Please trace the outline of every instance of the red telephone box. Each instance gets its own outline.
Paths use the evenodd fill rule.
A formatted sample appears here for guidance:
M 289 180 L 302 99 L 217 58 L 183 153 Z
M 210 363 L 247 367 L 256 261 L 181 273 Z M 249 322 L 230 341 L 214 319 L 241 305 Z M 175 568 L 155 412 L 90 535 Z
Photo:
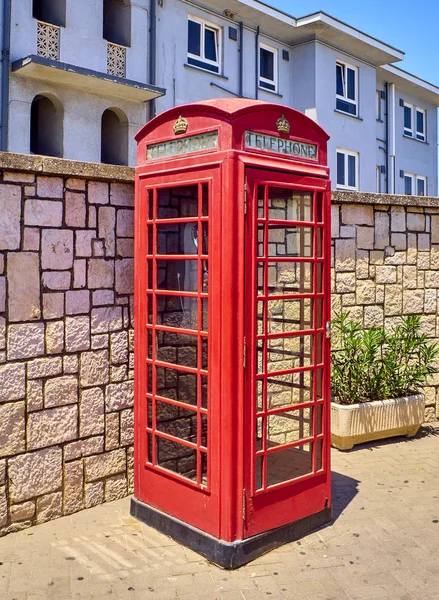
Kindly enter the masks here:
M 138 157 L 136 172 L 135 337 L 135 487 L 132 514 L 226 568 L 234 568 L 279 545 L 299 537 L 331 519 L 329 402 L 330 398 L 328 325 L 330 317 L 330 184 L 327 163 L 327 134 L 304 114 L 284 106 L 243 99 L 219 100 L 191 104 L 169 110 L 146 124 L 137 135 Z

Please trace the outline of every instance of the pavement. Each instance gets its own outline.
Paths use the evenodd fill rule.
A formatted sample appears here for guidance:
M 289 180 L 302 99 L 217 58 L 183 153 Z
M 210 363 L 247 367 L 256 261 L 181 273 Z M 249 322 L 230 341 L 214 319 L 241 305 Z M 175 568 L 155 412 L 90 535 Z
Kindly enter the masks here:
M 415 439 L 397 438 L 390 441 L 362 445 L 349 452 L 332 451 L 335 521 L 297 542 L 283 546 L 233 572 L 220 569 L 196 554 L 130 517 L 128 498 L 103 505 L 0 538 L 0 600 L 268 600 L 286 599 L 291 600 L 430 600 L 439 599 L 439 424 L 425 426 Z

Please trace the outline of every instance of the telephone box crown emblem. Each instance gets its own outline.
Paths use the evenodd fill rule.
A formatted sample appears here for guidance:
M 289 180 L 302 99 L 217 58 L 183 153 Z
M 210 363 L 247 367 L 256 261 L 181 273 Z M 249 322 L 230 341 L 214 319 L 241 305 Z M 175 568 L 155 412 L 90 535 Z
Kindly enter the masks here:
M 185 118 L 180 115 L 176 122 L 174 124 L 173 128 L 174 132 L 176 135 L 181 134 L 186 132 L 188 128 L 188 122 Z
M 289 133 L 290 131 L 290 124 L 288 120 L 282 114 L 282 117 L 278 119 L 276 123 L 278 132 L 281 133 Z

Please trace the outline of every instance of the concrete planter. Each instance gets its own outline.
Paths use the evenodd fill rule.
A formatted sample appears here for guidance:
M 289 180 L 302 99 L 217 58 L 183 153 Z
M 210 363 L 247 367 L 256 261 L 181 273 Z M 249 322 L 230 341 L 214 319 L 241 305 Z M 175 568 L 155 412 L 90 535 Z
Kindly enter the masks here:
M 340 450 L 348 450 L 357 444 L 384 438 L 403 435 L 410 437 L 415 436 L 424 419 L 425 407 L 425 398 L 423 394 L 418 394 L 410 396 L 387 400 L 348 405 L 342 405 L 331 402 L 331 445 Z

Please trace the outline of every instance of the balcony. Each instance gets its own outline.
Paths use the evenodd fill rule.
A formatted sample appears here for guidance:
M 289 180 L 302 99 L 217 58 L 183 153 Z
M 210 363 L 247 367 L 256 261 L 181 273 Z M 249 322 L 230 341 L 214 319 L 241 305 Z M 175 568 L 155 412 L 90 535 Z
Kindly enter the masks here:
M 121 45 L 116 44 L 111 42 L 107 42 L 107 74 L 118 77 L 125 78 L 126 76 L 126 47 Z
M 38 21 L 37 28 L 37 55 L 55 60 L 59 60 L 60 54 L 60 27 L 42 21 Z

